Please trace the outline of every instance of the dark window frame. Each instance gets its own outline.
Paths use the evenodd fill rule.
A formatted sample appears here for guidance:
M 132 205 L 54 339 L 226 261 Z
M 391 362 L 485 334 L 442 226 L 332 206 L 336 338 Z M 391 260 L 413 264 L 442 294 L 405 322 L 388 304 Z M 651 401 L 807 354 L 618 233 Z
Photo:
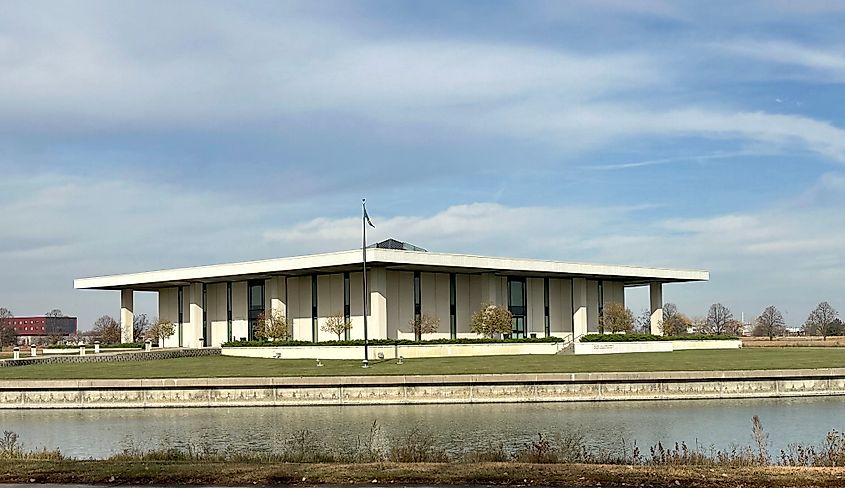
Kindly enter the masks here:
M 312 342 L 318 342 L 318 286 L 317 284 L 318 280 L 318 275 L 314 274 L 311 277 L 311 309 L 312 331 Z
M 544 279 L 544 329 L 545 337 L 549 337 L 551 335 L 550 328 L 550 279 L 546 276 Z
M 343 309 L 344 316 L 344 320 L 348 322 L 351 321 L 351 281 L 349 272 L 344 272 L 343 274 L 344 292 L 344 311 Z M 350 330 L 346 329 L 344 332 L 344 340 L 350 340 Z
M 260 316 L 266 312 L 266 285 L 264 280 L 249 280 L 247 283 L 247 293 L 248 325 L 248 340 L 255 340 L 255 330 L 257 326 L 257 321 Z M 254 305 L 253 304 L 255 296 L 254 291 L 255 288 L 260 288 L 260 293 L 261 301 L 260 306 Z
M 456 293 L 456 274 L 451 272 L 449 276 L 450 288 L 450 336 L 453 340 L 457 338 L 457 323 L 456 304 L 457 300 Z

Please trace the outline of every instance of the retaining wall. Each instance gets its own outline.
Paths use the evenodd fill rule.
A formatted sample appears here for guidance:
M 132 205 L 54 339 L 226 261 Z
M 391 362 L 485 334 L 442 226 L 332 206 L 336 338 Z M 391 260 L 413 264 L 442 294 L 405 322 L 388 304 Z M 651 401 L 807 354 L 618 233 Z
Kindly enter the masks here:
M 524 342 L 506 343 L 458 344 L 415 344 L 393 345 L 369 345 L 369 358 L 376 359 L 380 353 L 386 359 L 396 359 L 400 356 L 407 358 L 442 357 L 489 356 L 498 355 L 551 355 L 559 353 L 568 345 L 566 341 L 559 342 L 542 342 L 528 343 Z M 222 347 L 222 355 L 259 358 L 303 359 L 362 359 L 364 355 L 363 346 L 340 346 L 300 345 L 302 346 L 258 347 Z
M 590 354 L 608 354 L 650 352 L 670 352 L 682 350 L 727 349 L 740 349 L 742 345 L 742 340 L 680 340 L 676 341 L 642 341 L 620 342 L 575 342 L 574 347 L 575 355 Z
M 107 353 L 94 354 L 92 352 L 82 356 L 78 354 L 74 356 L 62 355 L 27 357 L 22 355 L 20 359 L 12 359 L 0 360 L 0 367 L 12 367 L 39 364 L 59 364 L 82 363 L 112 362 L 143 361 L 205 356 L 215 356 L 220 354 L 220 348 L 205 348 L 201 349 L 180 349 L 133 352 Z
M 303 405 L 360 405 L 456 403 L 554 402 L 787 397 L 800 396 L 845 395 L 845 369 L 814 370 L 630 373 L 399 376 L 234 378 L 42 381 L 0 381 L 0 408 L 126 408 L 270 406 Z

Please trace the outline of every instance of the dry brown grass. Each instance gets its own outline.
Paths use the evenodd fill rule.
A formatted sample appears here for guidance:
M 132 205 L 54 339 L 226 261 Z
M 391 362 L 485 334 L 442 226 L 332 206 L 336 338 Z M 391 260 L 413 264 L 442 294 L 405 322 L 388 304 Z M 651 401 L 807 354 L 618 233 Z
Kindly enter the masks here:
M 770 341 L 767 337 L 742 337 L 741 339 L 744 347 L 752 348 L 757 347 L 845 347 L 845 337 L 841 336 L 829 337 L 825 340 L 819 336 L 792 336 L 790 337 L 777 337 Z
M 233 486 L 294 484 L 309 485 L 325 484 L 342 485 L 432 484 L 566 486 L 574 487 L 599 486 L 643 486 L 648 487 L 687 486 L 710 487 L 841 487 L 845 482 L 845 468 L 743 467 L 614 466 L 608 465 L 493 463 L 463 464 L 424 463 L 326 464 L 262 464 L 86 461 L 1 461 L 0 466 L 0 483 L 28 483 L 147 484 L 164 485 L 168 484 Z

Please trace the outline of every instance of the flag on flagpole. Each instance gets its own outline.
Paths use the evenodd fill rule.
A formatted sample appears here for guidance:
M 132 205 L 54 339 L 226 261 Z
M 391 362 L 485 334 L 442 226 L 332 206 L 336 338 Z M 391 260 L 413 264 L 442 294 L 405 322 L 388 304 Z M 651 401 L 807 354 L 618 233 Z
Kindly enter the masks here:
M 363 207 L 363 217 L 366 223 L 370 226 L 374 228 L 375 228 L 375 226 L 370 219 L 370 218 L 366 209 L 366 206 L 364 202 Z

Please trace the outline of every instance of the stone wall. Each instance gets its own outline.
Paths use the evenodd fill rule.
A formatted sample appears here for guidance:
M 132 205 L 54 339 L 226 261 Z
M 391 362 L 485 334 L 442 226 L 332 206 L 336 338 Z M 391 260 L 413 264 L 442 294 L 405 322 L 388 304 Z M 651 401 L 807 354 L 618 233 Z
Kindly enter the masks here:
M 66 355 L 27 357 L 22 355 L 20 359 L 12 359 L 0 360 L 0 367 L 12 367 L 39 364 L 59 364 L 112 362 L 143 361 L 169 359 L 188 357 L 213 356 L 220 355 L 220 348 L 205 348 L 203 349 L 190 349 L 156 350 L 149 352 L 140 351 L 136 352 L 105 353 L 97 354 L 90 353 L 83 356 L 77 354 L 73 356 Z
M 845 395 L 845 369 L 742 371 L 640 373 L 606 373 L 398 376 L 238 378 L 28 381 L 0 381 L 0 408 L 134 408 L 323 405 L 372 405 L 395 404 L 607 401 L 786 397 L 833 395 Z

